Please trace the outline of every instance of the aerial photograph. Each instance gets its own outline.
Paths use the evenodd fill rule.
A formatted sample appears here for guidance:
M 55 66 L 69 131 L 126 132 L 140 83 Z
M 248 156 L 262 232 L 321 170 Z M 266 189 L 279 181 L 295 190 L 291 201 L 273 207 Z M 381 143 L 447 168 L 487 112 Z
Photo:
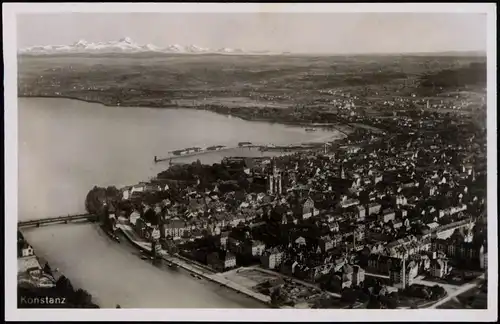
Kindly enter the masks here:
M 123 308 L 384 309 L 488 309 L 487 170 L 487 42 L 486 13 L 327 13 L 278 13 L 61 12 L 17 14 L 17 109 L 18 123 L 17 308 Z

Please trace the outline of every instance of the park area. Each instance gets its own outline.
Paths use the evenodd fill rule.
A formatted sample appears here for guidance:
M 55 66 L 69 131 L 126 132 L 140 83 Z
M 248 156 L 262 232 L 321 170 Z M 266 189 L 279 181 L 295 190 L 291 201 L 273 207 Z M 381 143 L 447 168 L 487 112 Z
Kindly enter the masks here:
M 263 271 L 257 268 L 238 268 L 221 274 L 224 278 L 254 291 L 266 295 L 271 296 L 271 299 L 276 301 L 274 306 L 289 306 L 297 308 L 310 308 L 312 304 L 324 295 L 320 289 L 308 285 L 304 285 L 292 279 L 285 277 L 278 273 L 274 274 L 269 271 Z

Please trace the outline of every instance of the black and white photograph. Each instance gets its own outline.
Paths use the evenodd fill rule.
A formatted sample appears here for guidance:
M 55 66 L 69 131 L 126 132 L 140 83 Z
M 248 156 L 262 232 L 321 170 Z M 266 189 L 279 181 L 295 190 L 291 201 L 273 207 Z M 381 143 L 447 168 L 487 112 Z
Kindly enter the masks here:
M 496 9 L 494 4 L 270 4 L 211 4 L 14 3 L 3 5 L 5 134 L 6 314 L 12 319 L 104 319 L 101 309 L 108 309 L 113 319 L 198 320 L 300 321 L 371 320 L 497 320 L 498 272 L 496 154 Z M 95 309 L 80 314 L 79 309 Z

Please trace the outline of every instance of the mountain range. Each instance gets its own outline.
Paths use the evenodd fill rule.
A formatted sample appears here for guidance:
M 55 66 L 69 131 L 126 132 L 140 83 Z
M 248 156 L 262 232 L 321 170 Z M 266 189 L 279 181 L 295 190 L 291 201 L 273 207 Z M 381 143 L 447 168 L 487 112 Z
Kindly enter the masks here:
M 219 54 L 258 54 L 263 55 L 282 54 L 284 53 L 274 53 L 267 51 L 245 51 L 241 49 L 223 48 L 217 49 L 213 49 L 192 45 L 185 46 L 176 44 L 165 47 L 159 47 L 152 44 L 141 45 L 126 37 L 117 41 L 97 42 L 96 43 L 80 40 L 70 45 L 51 45 L 35 46 L 24 48 L 18 50 L 18 54 L 39 55 L 43 55 L 71 53 L 86 54 L 84 53 L 94 54 L 117 53 L 144 53 L 148 52 L 167 53 L 192 54 L 206 54 L 210 53 Z

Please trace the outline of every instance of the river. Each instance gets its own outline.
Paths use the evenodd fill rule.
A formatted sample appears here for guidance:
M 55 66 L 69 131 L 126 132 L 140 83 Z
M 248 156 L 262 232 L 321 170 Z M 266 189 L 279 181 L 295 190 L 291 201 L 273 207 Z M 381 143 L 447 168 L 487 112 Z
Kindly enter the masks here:
M 163 109 L 108 107 L 98 104 L 66 99 L 20 98 L 18 102 L 19 166 L 18 196 L 19 220 L 25 220 L 83 212 L 85 195 L 95 185 L 103 186 L 112 185 L 121 186 L 136 183 L 154 176 L 168 167 L 168 163 L 153 164 L 153 156 L 161 156 L 172 150 L 188 147 L 218 145 L 235 146 L 238 142 L 249 141 L 256 144 L 291 144 L 322 140 L 341 136 L 341 134 L 321 131 L 307 133 L 304 128 L 259 122 L 250 122 L 209 112 L 186 109 Z M 181 308 L 185 307 L 208 308 L 251 308 L 264 307 L 259 302 L 208 282 L 192 278 L 183 271 L 176 272 L 155 267 L 133 254 L 125 242 L 118 244 L 109 240 L 95 225 L 86 223 L 58 225 L 23 230 L 27 239 L 35 248 L 37 254 L 50 262 L 52 268 L 58 267 L 78 287 L 82 287 L 90 292 L 101 307 L 114 307 L 117 303 L 124 307 L 148 308 L 163 307 Z M 226 153 L 212 153 L 189 159 L 199 158 L 204 163 L 217 163 Z M 251 154 L 242 149 L 238 154 Z

